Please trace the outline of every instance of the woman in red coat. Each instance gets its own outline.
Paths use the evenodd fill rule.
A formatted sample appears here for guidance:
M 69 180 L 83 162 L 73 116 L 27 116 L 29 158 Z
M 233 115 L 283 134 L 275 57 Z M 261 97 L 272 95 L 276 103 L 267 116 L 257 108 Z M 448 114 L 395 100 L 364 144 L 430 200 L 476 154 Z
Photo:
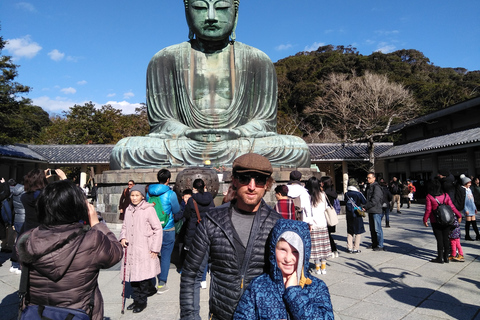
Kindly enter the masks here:
M 450 206 L 457 217 L 461 222 L 461 214 L 455 207 L 448 194 L 442 192 L 442 188 L 440 180 L 435 178 L 429 182 L 427 189 L 428 193 L 426 199 L 425 213 L 423 219 L 424 225 L 428 228 L 428 220 L 430 220 L 437 243 L 437 258 L 430 260 L 430 262 L 439 263 L 448 263 L 449 261 L 448 257 L 449 251 L 448 252 L 449 244 L 449 234 L 451 230 L 451 226 L 444 226 L 436 222 L 434 213 L 438 206 L 438 202 L 443 203 Z

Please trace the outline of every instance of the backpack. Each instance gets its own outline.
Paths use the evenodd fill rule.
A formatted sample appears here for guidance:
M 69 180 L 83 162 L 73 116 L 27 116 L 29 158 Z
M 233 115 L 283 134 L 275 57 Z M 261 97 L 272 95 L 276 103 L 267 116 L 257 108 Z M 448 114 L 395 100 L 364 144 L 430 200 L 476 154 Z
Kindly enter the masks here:
M 168 222 L 169 218 L 169 215 L 165 213 L 163 207 L 161 203 L 160 197 L 156 196 L 150 196 L 148 200 L 149 203 L 153 203 L 154 205 L 155 210 L 160 221 L 162 225 L 162 228 L 165 227 Z
M 11 194 L 8 198 L 4 199 L 1 204 L 1 216 L 3 220 L 4 223 L 10 226 L 12 226 L 14 221 L 13 198 L 13 194 Z
M 339 213 L 340 215 L 341 209 L 340 200 L 339 202 L 338 198 L 336 198 L 333 203 L 333 206 L 338 216 Z
M 444 198 L 443 203 L 440 203 L 438 199 L 435 197 L 436 202 L 438 203 L 438 207 L 434 210 L 434 214 L 436 222 L 443 226 L 449 226 L 449 225 L 453 226 L 454 222 L 454 213 L 451 207 L 451 206 L 445 204 L 445 200 L 446 196 L 444 193 Z

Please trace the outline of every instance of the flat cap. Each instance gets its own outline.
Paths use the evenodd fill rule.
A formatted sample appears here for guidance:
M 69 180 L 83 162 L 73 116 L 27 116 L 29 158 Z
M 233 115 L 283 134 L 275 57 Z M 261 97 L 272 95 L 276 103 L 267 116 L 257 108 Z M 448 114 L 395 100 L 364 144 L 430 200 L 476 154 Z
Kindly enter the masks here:
M 272 166 L 269 160 L 265 157 L 261 155 L 253 153 L 247 153 L 235 159 L 233 163 L 233 173 L 256 172 L 270 176 L 273 172 Z

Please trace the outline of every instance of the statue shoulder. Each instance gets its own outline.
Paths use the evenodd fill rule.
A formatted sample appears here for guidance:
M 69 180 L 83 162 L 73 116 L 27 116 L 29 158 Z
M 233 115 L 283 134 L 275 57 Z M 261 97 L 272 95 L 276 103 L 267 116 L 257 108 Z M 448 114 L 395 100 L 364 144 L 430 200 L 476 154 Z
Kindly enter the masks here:
M 262 51 L 257 48 L 253 47 L 237 41 L 236 43 L 235 41 L 235 50 L 244 52 L 247 55 L 252 56 L 256 56 L 257 58 L 261 60 L 265 60 L 273 64 L 273 63 L 269 57 Z
M 151 63 L 160 60 L 170 59 L 174 59 L 180 55 L 184 52 L 190 52 L 191 47 L 189 42 L 182 42 L 182 43 L 166 47 L 157 52 L 152 58 L 150 62 Z

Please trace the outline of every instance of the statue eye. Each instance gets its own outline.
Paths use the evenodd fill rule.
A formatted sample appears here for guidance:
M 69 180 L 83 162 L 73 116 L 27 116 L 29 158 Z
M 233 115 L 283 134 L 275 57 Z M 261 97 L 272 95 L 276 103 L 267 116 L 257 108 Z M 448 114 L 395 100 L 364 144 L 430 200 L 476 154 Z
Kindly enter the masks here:
M 231 7 L 231 3 L 227 1 L 220 1 L 215 3 L 215 9 L 227 9 Z
M 208 9 L 208 5 L 203 1 L 193 1 L 195 2 L 191 3 L 191 7 L 197 10 Z

